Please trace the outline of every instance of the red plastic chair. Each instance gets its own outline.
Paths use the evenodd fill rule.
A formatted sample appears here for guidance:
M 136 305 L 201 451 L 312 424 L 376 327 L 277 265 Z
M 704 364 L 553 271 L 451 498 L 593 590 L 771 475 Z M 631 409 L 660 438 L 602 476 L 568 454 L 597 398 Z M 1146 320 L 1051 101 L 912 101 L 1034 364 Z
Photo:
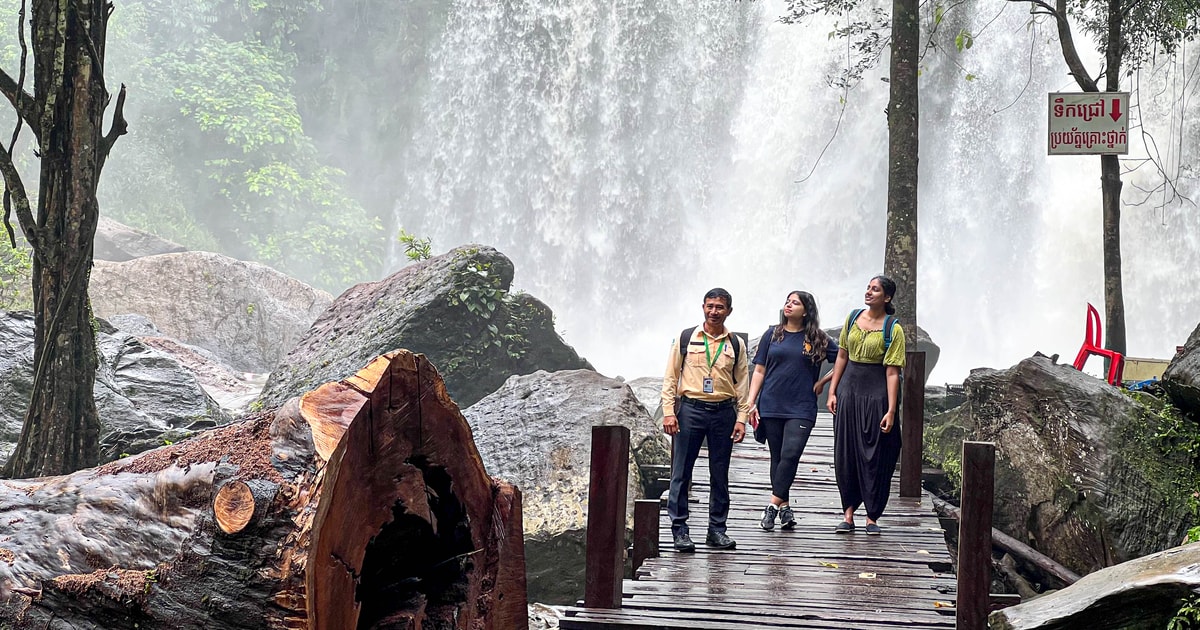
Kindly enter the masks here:
M 1114 386 L 1119 386 L 1122 381 L 1124 358 L 1121 353 L 1101 347 L 1102 331 L 1100 316 L 1095 307 L 1088 302 L 1087 307 L 1087 318 L 1085 339 L 1073 365 L 1076 370 L 1082 370 L 1089 356 L 1094 355 L 1104 357 L 1110 360 L 1107 382 Z

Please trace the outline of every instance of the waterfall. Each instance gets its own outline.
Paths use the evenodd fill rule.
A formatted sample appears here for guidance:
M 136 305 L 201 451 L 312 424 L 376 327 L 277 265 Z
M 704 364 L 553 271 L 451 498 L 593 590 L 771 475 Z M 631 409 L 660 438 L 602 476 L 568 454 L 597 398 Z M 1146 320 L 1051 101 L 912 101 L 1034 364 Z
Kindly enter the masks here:
M 867 280 L 881 270 L 886 210 L 886 61 L 845 97 L 825 82 L 845 61 L 845 43 L 828 37 L 833 21 L 788 26 L 777 22 L 784 3 L 717 0 L 544 0 L 536 2 L 454 0 L 440 39 L 426 51 L 429 75 L 413 79 L 420 106 L 411 141 L 394 149 L 404 173 L 395 207 L 396 223 L 412 233 L 432 238 L 436 251 L 471 242 L 494 245 L 516 262 L 516 285 L 549 303 L 564 337 L 604 373 L 629 377 L 660 374 L 671 341 L 683 327 L 700 322 L 703 292 L 720 285 L 735 295 L 729 327 L 757 335 L 773 320 L 789 289 L 806 289 L 816 295 L 826 327 L 860 304 Z M 1082 341 L 1086 301 L 1103 309 L 1099 158 L 1046 156 L 1046 92 L 1076 91 L 1047 26 L 1033 26 L 1019 4 L 1000 3 L 947 17 L 941 28 L 967 28 L 978 34 L 972 50 L 927 53 L 922 64 L 920 198 L 919 318 L 943 351 L 933 381 L 958 383 L 973 366 L 1006 367 L 1038 350 L 1071 359 Z M 1125 207 L 1122 227 L 1129 354 L 1168 358 L 1200 319 L 1200 299 L 1186 272 L 1200 268 L 1200 210 L 1176 201 L 1159 208 L 1160 193 L 1149 204 Z M 1180 95 L 1197 91 L 1188 66 L 1143 71 L 1134 117 L 1154 129 L 1164 151 L 1172 130 L 1184 139 L 1167 157 L 1172 170 L 1194 162 L 1200 133 L 1183 122 L 1196 119 L 1195 105 L 1178 103 Z M 1156 186 L 1151 166 L 1126 175 L 1126 203 L 1142 200 L 1132 185 Z M 1199 173 L 1183 171 L 1182 192 L 1200 197 Z M 1130 154 L 1143 152 L 1140 133 L 1133 132 Z M 1088 68 L 1098 68 L 1097 56 L 1088 48 Z

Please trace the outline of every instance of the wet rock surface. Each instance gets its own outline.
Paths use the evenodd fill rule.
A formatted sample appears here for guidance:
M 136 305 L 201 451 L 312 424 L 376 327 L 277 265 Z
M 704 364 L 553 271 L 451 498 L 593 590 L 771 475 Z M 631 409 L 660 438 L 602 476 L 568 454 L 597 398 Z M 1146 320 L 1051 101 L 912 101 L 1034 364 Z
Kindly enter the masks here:
M 510 260 L 492 247 L 466 246 L 408 266 L 381 281 L 356 285 L 342 294 L 302 337 L 271 375 L 261 399 L 269 408 L 322 382 L 343 378 L 374 356 L 400 347 L 426 355 L 442 374 L 451 397 L 462 407 L 467 407 L 498 388 L 510 375 L 591 367 L 555 332 L 551 310 L 533 296 L 509 291 L 515 271 Z
M 1087 575 L 1070 587 L 1043 595 L 1033 600 L 991 613 L 987 624 L 994 630 L 1044 630 L 1068 628 L 1166 628 L 1176 610 L 1200 588 L 1200 544 L 1191 544 L 1136 559 Z
M 241 261 L 210 252 L 183 252 L 144 257 L 120 263 L 97 261 L 91 275 L 89 291 L 97 317 L 105 317 L 134 313 L 144 315 L 165 335 L 212 352 L 225 364 L 239 371 L 265 373 L 272 369 L 331 302 L 331 296 L 261 264 Z
M 1163 376 L 1162 385 L 1171 397 L 1174 403 L 1200 422 L 1200 324 L 1188 338 L 1181 352 L 1174 357 Z
M 143 343 L 136 337 L 101 322 L 97 343 L 100 360 L 95 388 L 96 403 L 101 422 L 101 457 L 104 461 L 154 448 L 181 439 L 192 432 L 227 422 L 230 418 L 205 391 L 192 373 L 171 356 Z M 19 436 L 32 389 L 34 320 L 31 313 L 0 313 L 0 462 L 7 460 Z
M 628 511 L 631 524 L 634 500 L 642 498 L 639 467 L 669 462 L 669 443 L 627 384 L 586 369 L 549 373 L 541 371 L 529 375 L 512 377 L 498 390 L 464 411 L 487 471 L 518 486 L 522 490 L 529 600 L 557 604 L 571 604 L 583 595 L 587 496 L 589 483 L 591 430 L 592 425 L 622 425 L 631 429 Z
M 1155 439 L 1174 420 L 1162 414 L 1162 402 L 1141 393 L 1132 397 L 1096 378 L 1037 355 L 1006 370 L 975 369 L 964 384 L 967 403 L 932 418 L 926 428 L 926 456 L 950 472 L 960 469 L 961 444 L 964 439 L 995 442 L 997 449 L 993 526 L 1028 544 L 1081 575 L 1130 559 L 1165 549 L 1181 540 L 1191 517 L 1187 502 L 1196 475 L 1188 456 Z

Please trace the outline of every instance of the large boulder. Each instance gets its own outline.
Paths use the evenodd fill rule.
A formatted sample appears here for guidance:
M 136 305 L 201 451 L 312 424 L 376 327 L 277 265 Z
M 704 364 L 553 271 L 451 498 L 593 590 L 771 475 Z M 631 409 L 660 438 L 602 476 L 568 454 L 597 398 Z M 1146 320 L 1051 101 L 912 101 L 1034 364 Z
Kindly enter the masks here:
M 555 332 L 552 313 L 546 305 L 528 294 L 508 292 L 515 272 L 511 261 L 492 247 L 464 246 L 430 259 L 411 264 L 381 281 L 356 285 L 342 294 L 317 320 L 273 372 L 260 399 L 269 409 L 322 383 L 346 377 L 375 356 L 399 348 L 425 354 L 441 373 L 451 396 L 462 407 L 469 406 L 500 386 L 510 375 L 531 373 L 540 369 L 551 371 L 592 367 Z
M 572 604 L 583 595 L 585 556 L 586 509 L 589 483 L 591 427 L 595 425 L 621 425 L 631 428 L 631 456 L 628 487 L 628 513 L 630 520 L 635 500 L 642 497 L 639 468 L 654 465 L 665 465 L 669 460 L 669 442 L 627 384 L 588 370 L 574 370 L 551 373 L 543 372 L 509 378 L 501 388 L 463 411 L 473 430 L 476 445 L 489 473 L 521 487 L 529 600 L 558 604 Z
M 661 422 L 662 417 L 661 394 L 663 378 L 659 377 L 641 377 L 628 381 L 628 384 L 638 400 L 654 419 L 656 423 Z
M 989 628 L 996 630 L 1054 630 L 1066 628 L 1149 629 L 1167 628 L 1174 614 L 1200 590 L 1200 544 L 1190 544 L 1136 559 L 1087 575 L 1071 586 L 1015 606 L 992 612 L 988 620 Z M 1194 627 L 1185 623 L 1180 628 Z
M 967 403 L 932 418 L 926 429 L 926 456 L 955 476 L 961 469 L 961 446 L 963 439 L 995 442 L 997 449 L 995 479 L 994 526 L 1081 574 L 1174 546 L 1191 524 L 1190 495 L 1200 482 L 1188 451 L 1200 447 L 1200 430 L 1149 394 L 1127 394 L 1097 378 L 1036 355 L 1007 370 L 975 369 L 964 383 Z
M 241 261 L 210 252 L 182 252 L 145 257 L 118 263 L 97 261 L 91 275 L 89 290 L 97 317 L 107 317 L 129 313 L 145 314 L 166 336 L 212 351 L 225 364 L 244 372 L 269 372 L 331 302 L 331 296 L 261 264 Z
M 140 342 L 136 337 L 101 323 L 97 343 L 100 361 L 94 391 L 101 424 L 101 459 L 105 461 L 157 447 L 182 438 L 195 431 L 215 426 L 230 420 L 214 400 L 207 395 L 193 375 L 173 358 Z M 34 320 L 32 314 L 19 312 L 0 313 L 0 464 L 8 459 L 19 436 L 32 389 Z
M 122 262 L 146 256 L 187 251 L 183 246 L 141 230 L 127 226 L 105 217 L 100 217 L 94 239 L 93 255 L 96 260 Z
M 1177 353 L 1163 375 L 1162 386 L 1169 394 L 1174 404 L 1183 409 L 1194 418 L 1200 419 L 1200 324 L 1188 338 L 1181 352 Z

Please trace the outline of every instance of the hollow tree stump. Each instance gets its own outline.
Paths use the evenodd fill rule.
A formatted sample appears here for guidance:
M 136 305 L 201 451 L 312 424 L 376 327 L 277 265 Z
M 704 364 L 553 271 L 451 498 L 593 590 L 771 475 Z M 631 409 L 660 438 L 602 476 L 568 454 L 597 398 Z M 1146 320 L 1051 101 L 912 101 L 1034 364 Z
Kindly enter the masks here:
M 279 408 L 140 455 L 62 477 L 0 481 L 0 628 L 78 629 L 163 628 L 251 629 L 525 628 L 527 621 L 520 497 L 517 488 L 487 476 L 464 419 L 446 393 L 441 378 L 423 356 L 399 350 L 378 358 L 350 378 L 327 384 Z

